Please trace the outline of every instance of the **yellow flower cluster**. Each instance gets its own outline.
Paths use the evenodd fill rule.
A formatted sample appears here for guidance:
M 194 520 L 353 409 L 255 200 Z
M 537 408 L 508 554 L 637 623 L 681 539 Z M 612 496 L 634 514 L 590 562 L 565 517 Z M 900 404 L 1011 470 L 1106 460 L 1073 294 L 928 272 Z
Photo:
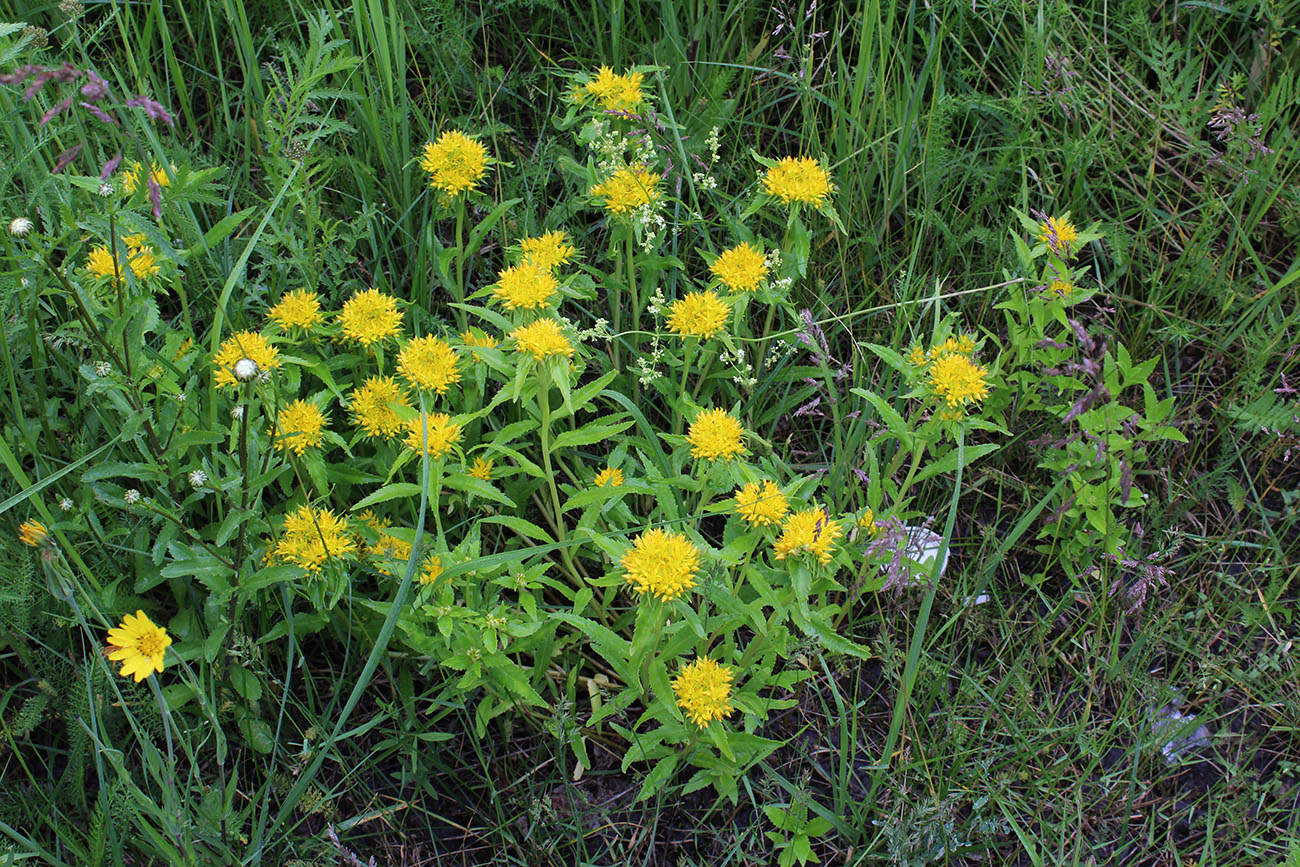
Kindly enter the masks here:
M 763 185 L 766 192 L 788 205 L 794 202 L 822 206 L 833 190 L 830 174 L 818 161 L 807 157 L 797 158 L 786 156 L 774 166 L 768 169 L 763 178 Z
M 683 667 L 682 671 L 671 683 L 678 704 L 688 719 L 697 726 L 704 727 L 713 721 L 725 718 L 733 711 L 731 696 L 734 674 L 732 669 L 708 658 L 699 658 Z
M 278 436 L 275 442 L 277 449 L 291 451 L 300 456 L 309 448 L 318 447 L 322 441 L 327 420 L 321 409 L 314 404 L 303 400 L 298 400 L 281 409 L 278 416 Z
M 514 329 L 509 336 L 515 341 L 516 349 L 520 352 L 530 354 L 539 361 L 549 357 L 560 355 L 571 357 L 574 353 L 574 348 L 562 332 L 559 322 L 553 319 L 539 319 L 531 324 Z
M 556 231 L 522 240 L 520 246 L 524 255 L 524 261 L 551 270 L 572 260 L 577 256 L 577 250 L 569 244 L 565 232 Z
M 484 176 L 487 166 L 487 152 L 482 144 L 460 131 L 447 131 L 434 142 L 426 144 L 419 164 L 428 176 L 430 187 L 453 197 L 474 188 Z
M 38 521 L 26 521 L 19 525 L 18 539 L 25 545 L 32 547 L 40 547 L 49 540 L 49 533 L 45 525 Z
M 692 457 L 710 460 L 728 460 L 742 453 L 744 449 L 742 439 L 744 431 L 740 423 L 722 409 L 713 409 L 700 412 L 689 426 L 687 438 L 692 447 Z
M 305 289 L 298 289 L 285 294 L 277 304 L 268 311 L 267 318 L 273 321 L 282 331 L 287 332 L 295 329 L 306 331 L 320 324 L 324 319 L 318 295 Z
M 765 480 L 761 483 L 752 482 L 745 485 L 736 493 L 736 513 L 752 526 L 763 526 L 779 524 L 789 510 L 787 499 L 779 487 L 769 480 Z
M 674 301 L 668 320 L 669 329 L 684 337 L 694 336 L 702 339 L 711 337 L 723 329 L 729 310 L 728 306 L 712 291 L 689 292 L 685 298 Z
M 284 532 L 275 548 L 275 554 L 281 560 L 300 567 L 311 573 L 318 572 L 326 559 L 343 557 L 356 551 L 357 544 L 354 538 L 348 531 L 347 519 L 337 517 L 329 509 L 317 509 L 304 504 L 286 518 Z
M 470 476 L 486 482 L 491 482 L 491 474 L 494 464 L 493 460 L 477 456 L 468 470 Z
M 277 369 L 282 363 L 277 349 L 268 342 L 264 336 L 257 332 L 243 331 L 229 337 L 221 345 L 213 360 L 215 371 L 214 380 L 218 387 L 236 387 L 240 384 L 234 374 L 236 364 L 245 359 L 251 360 L 255 365 L 254 374 Z
M 392 377 L 369 377 L 361 388 L 355 389 L 349 394 L 349 402 L 355 424 L 360 427 L 369 438 L 391 438 L 405 429 L 405 423 L 392 406 L 412 408 L 409 397 Z
M 527 261 L 519 265 L 511 266 L 499 272 L 498 281 L 493 291 L 495 297 L 509 310 L 523 309 L 528 310 L 539 308 L 549 303 L 558 289 L 558 284 L 550 268 Z
M 764 255 L 749 243 L 745 242 L 722 252 L 709 268 L 720 282 L 733 292 L 753 292 L 767 276 L 769 269 Z
M 461 377 L 455 352 L 449 344 L 435 337 L 425 336 L 408 341 L 400 351 L 398 359 L 398 371 L 412 387 L 434 392 L 440 395 L 445 394 L 450 386 L 458 383 Z
M 1050 216 L 1038 225 L 1038 240 L 1052 248 L 1056 253 L 1064 258 L 1068 258 L 1072 252 L 1073 245 L 1078 241 L 1077 229 L 1067 216 L 1063 218 L 1059 218 Z
M 617 487 L 623 485 L 625 481 L 624 473 L 621 469 L 606 466 L 595 477 L 593 485 L 597 487 Z
M 151 169 L 146 176 L 142 164 L 137 161 L 132 163 L 123 173 L 122 179 L 123 187 L 128 194 L 133 194 L 140 185 L 146 185 L 150 177 L 161 188 L 169 187 L 171 183 L 166 171 L 159 166 L 157 162 L 151 163 Z M 171 167 L 173 175 L 176 169 L 174 163 Z
M 658 201 L 661 195 L 658 185 L 662 178 L 660 174 L 653 171 L 647 166 L 634 166 L 618 170 L 606 180 L 591 187 L 590 196 L 603 199 L 605 209 L 613 214 L 625 217 L 637 210 Z
M 368 554 L 380 561 L 375 565 L 380 573 L 390 576 L 395 576 L 389 561 L 404 562 L 409 560 L 413 548 L 412 544 L 387 531 L 381 531 L 375 543 L 368 547 Z
M 638 72 L 622 75 L 614 73 L 610 67 L 600 67 L 595 78 L 586 84 L 584 89 L 587 94 L 596 99 L 602 108 L 613 111 L 631 111 L 641 104 L 644 98 L 642 92 L 643 74 Z
M 402 315 L 395 298 L 372 288 L 357 294 L 347 301 L 337 316 L 337 321 L 344 337 L 358 342 L 367 347 L 397 335 L 401 327 Z
M 435 459 L 445 456 L 459 443 L 463 427 L 446 413 L 434 413 L 422 419 L 417 416 L 405 424 L 407 433 L 405 441 L 407 447 L 418 454 L 422 452 Z
M 781 535 L 775 543 L 775 558 L 782 561 L 793 554 L 812 553 L 823 564 L 830 561 L 835 543 L 842 531 L 840 524 L 829 519 L 825 511 L 820 506 L 791 515 L 784 526 Z
M 146 242 L 145 235 L 132 235 L 123 239 L 123 243 L 126 248 L 126 261 L 119 260 L 107 245 L 98 245 L 91 250 L 87 257 L 86 270 L 96 280 L 106 280 L 117 286 L 121 286 L 128 273 L 136 282 L 144 282 L 158 275 L 160 270 L 154 250 Z
M 641 595 L 652 595 L 666 600 L 678 598 L 694 587 L 702 553 L 686 536 L 659 528 L 653 528 L 642 533 L 622 558 L 621 564 L 626 572 L 626 581 Z

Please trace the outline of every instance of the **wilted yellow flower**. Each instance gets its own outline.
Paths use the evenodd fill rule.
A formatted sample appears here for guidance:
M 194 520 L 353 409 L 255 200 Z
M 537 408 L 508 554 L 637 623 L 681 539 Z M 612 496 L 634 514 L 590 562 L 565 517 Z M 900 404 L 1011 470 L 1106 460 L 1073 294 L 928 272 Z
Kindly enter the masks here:
M 562 355 L 570 358 L 574 352 L 573 346 L 564 335 L 558 322 L 553 319 L 541 319 L 515 329 L 509 335 L 515 342 L 517 351 L 531 354 L 539 361 L 551 356 Z
M 1073 223 L 1067 218 L 1048 217 L 1045 221 L 1041 222 L 1038 227 L 1038 240 L 1050 247 L 1060 255 L 1065 256 L 1071 252 L 1071 247 L 1078 239 L 1078 232 Z
M 604 486 L 617 487 L 623 485 L 625 480 L 623 471 L 619 468 L 615 468 L 606 466 L 596 476 L 593 484 L 597 487 L 606 487 Z
M 142 610 L 138 610 L 134 615 L 126 614 L 118 627 L 107 631 L 107 642 L 110 647 L 108 659 L 124 663 L 119 672 L 122 677 L 132 677 L 137 684 L 153 673 L 161 673 L 164 669 L 165 651 L 173 643 L 165 629 L 152 623 Z
M 576 257 L 577 253 L 576 249 L 568 243 L 566 233 L 559 231 L 554 231 L 539 236 L 524 239 L 519 243 L 524 255 L 524 260 L 538 266 L 551 269 L 567 263 Z
M 806 553 L 814 554 L 823 564 L 830 561 L 834 544 L 841 532 L 841 526 L 836 522 L 830 521 L 824 509 L 818 507 L 796 513 L 788 519 L 780 537 L 775 544 L 775 558 L 781 561 L 791 554 Z
M 105 245 L 100 245 L 93 248 L 88 255 L 86 265 L 87 270 L 95 279 L 108 280 L 120 286 L 128 272 L 137 282 L 143 282 L 157 275 L 160 271 L 153 248 L 142 244 L 131 245 L 128 241 L 139 240 L 141 236 L 133 236 L 129 239 L 123 239 L 128 252 L 125 261 L 116 260 L 112 251 Z
M 324 316 L 321 311 L 318 295 L 305 289 L 298 289 L 285 294 L 277 304 L 268 311 L 267 317 L 276 323 L 282 331 L 289 331 L 293 329 L 308 330 L 323 322 Z
M 31 547 L 39 547 L 49 541 L 49 533 L 47 528 L 40 522 L 32 520 L 20 523 L 18 538 L 24 544 Z
M 723 329 L 729 311 L 728 307 L 713 291 L 690 292 L 685 298 L 673 302 L 667 324 L 669 328 L 683 337 L 693 336 L 701 338 L 711 337 Z
M 591 187 L 590 194 L 594 197 L 603 199 L 605 209 L 611 213 L 622 216 L 626 216 L 639 209 L 659 200 L 661 195 L 658 185 L 662 176 L 650 170 L 649 166 L 634 166 L 618 170 L 606 180 Z
M 444 133 L 434 142 L 425 145 L 420 164 L 429 177 L 429 187 L 442 191 L 451 197 L 474 188 L 484 176 L 487 166 L 487 153 L 484 146 L 461 131 L 449 131 Z
M 641 534 L 622 558 L 621 565 L 625 569 L 627 582 L 641 595 L 649 594 L 664 599 L 675 599 L 695 586 L 695 576 L 700 566 L 701 552 L 686 536 L 659 528 L 653 528 Z
M 786 204 L 797 202 L 821 206 L 833 190 L 829 172 L 816 160 L 807 157 L 797 158 L 787 156 L 781 159 L 776 166 L 769 168 L 763 177 L 763 185 L 768 194 L 778 197 Z
M 414 387 L 435 392 L 444 395 L 450 386 L 456 384 L 461 378 L 457 365 L 457 356 L 450 345 L 436 337 L 424 336 L 408 341 L 399 352 L 398 369 L 402 376 Z
M 123 173 L 122 179 L 123 187 L 128 194 L 133 194 L 142 183 L 147 186 L 148 177 L 152 177 L 155 183 L 161 188 L 169 187 L 171 183 L 166 171 L 161 168 L 156 162 L 152 163 L 149 175 L 142 178 L 144 174 L 142 164 L 137 161 L 132 163 Z M 174 175 L 176 169 L 174 163 L 171 168 Z
M 762 280 L 767 276 L 769 269 L 764 255 L 749 243 L 745 242 L 722 252 L 710 267 L 711 272 L 729 289 L 734 292 L 747 292 L 756 290 Z
M 736 493 L 736 513 L 753 526 L 778 525 L 788 512 L 788 502 L 782 491 L 771 480 L 765 480 L 761 483 L 752 482 L 745 485 Z
M 987 396 L 989 390 L 986 379 L 987 369 L 973 362 L 968 355 L 957 353 L 944 354 L 933 360 L 929 369 L 929 385 L 935 395 L 946 402 L 949 407 L 957 407 L 973 400 L 981 400 Z
M 525 262 L 519 265 L 509 267 L 499 272 L 498 281 L 493 291 L 494 295 L 507 310 L 526 309 L 535 309 L 548 304 L 558 288 L 558 283 L 549 268 L 530 262 Z
M 315 509 L 308 505 L 303 505 L 286 517 L 283 533 L 275 549 L 277 558 L 313 573 L 319 571 L 326 559 L 341 557 L 356 551 L 357 543 L 349 533 L 347 520 L 335 516 L 329 509 Z
M 713 409 L 700 412 L 689 426 L 687 437 L 692 446 L 691 456 L 711 460 L 728 460 L 744 451 L 742 441 L 743 427 L 723 409 Z
M 278 415 L 278 435 L 275 442 L 276 447 L 283 451 L 292 451 L 300 457 L 308 448 L 320 447 L 327 420 L 321 409 L 314 404 L 303 400 L 298 400 L 283 408 Z
M 610 67 L 600 67 L 596 78 L 586 84 L 585 89 L 588 94 L 595 98 L 605 110 L 630 111 L 636 108 L 643 100 L 642 89 L 643 73 L 635 72 L 625 75 L 615 74 Z
M 391 405 L 408 408 L 412 406 L 407 394 L 392 377 L 371 377 L 358 389 L 354 389 L 349 396 L 349 401 L 356 425 L 362 428 L 369 437 L 386 438 L 393 437 L 405 429 L 405 423 Z
M 241 360 L 248 359 L 255 364 L 254 374 L 278 368 L 282 363 L 277 350 L 258 332 L 242 331 L 224 340 L 213 359 L 215 370 L 214 380 L 218 387 L 236 387 L 240 384 L 235 375 L 235 367 Z
M 734 677 L 732 669 L 707 658 L 700 658 L 682 667 L 682 671 L 671 683 L 678 705 L 690 721 L 700 727 L 705 727 L 714 720 L 723 719 L 732 712 L 731 693 Z
M 412 544 L 390 533 L 381 531 L 378 538 L 374 544 L 370 545 L 368 553 L 380 561 L 375 567 L 383 574 L 391 576 L 395 575 L 387 561 L 409 561 L 413 548 Z
M 475 459 L 469 469 L 468 474 L 473 477 L 485 481 L 491 481 L 491 472 L 494 465 L 494 461 L 480 456 Z
M 405 441 L 407 447 L 418 454 L 422 450 L 431 458 L 439 458 L 449 453 L 460 440 L 462 431 L 462 426 L 445 413 L 436 413 L 426 416 L 424 420 L 417 418 L 411 419 L 406 425 L 407 435 Z M 427 445 L 425 445 L 425 431 L 427 423 Z
M 355 295 L 345 303 L 337 316 L 337 320 L 345 337 L 355 340 L 368 347 L 379 341 L 395 336 L 400 330 L 402 315 L 395 298 L 372 288 Z

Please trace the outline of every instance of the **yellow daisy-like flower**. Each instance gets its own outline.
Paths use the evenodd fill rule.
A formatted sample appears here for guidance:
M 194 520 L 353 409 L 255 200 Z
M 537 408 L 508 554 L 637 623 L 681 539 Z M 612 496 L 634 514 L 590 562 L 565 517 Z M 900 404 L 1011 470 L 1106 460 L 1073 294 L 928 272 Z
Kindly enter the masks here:
M 357 543 L 348 530 L 347 519 L 336 517 L 329 509 L 316 509 L 304 504 L 286 518 L 283 534 L 276 547 L 276 555 L 280 560 L 293 564 L 313 573 L 319 571 L 326 559 L 342 557 L 357 551 Z
M 304 400 L 298 400 L 283 408 L 278 415 L 278 436 L 275 442 L 276 447 L 283 451 L 291 451 L 300 457 L 309 448 L 314 448 L 321 445 L 327 420 L 321 409 L 314 404 Z
M 470 328 L 461 334 L 460 338 L 465 347 L 470 348 L 494 348 L 499 345 L 499 341 L 484 332 Z M 482 356 L 476 352 L 471 352 L 472 356 L 476 362 L 482 361 Z
M 631 111 L 641 104 L 644 98 L 642 93 L 643 73 L 635 72 L 625 75 L 615 74 L 610 67 L 600 67 L 596 77 L 585 85 L 585 91 L 596 100 L 605 110 L 620 111 Z
M 493 291 L 495 296 L 507 310 L 526 309 L 536 309 L 549 303 L 558 288 L 558 284 L 550 268 L 529 262 L 509 267 L 499 272 L 498 281 Z
M 658 201 L 661 195 L 658 185 L 663 177 L 646 166 L 636 166 L 620 169 L 606 180 L 591 187 L 589 195 L 603 199 L 605 209 L 615 215 L 626 216 L 639 209 Z
M 659 528 L 653 528 L 642 533 L 622 558 L 621 563 L 626 572 L 626 581 L 641 595 L 649 594 L 666 600 L 678 598 L 696 585 L 695 577 L 700 565 L 701 552 L 686 536 Z
M 830 521 L 824 509 L 818 507 L 793 514 L 787 521 L 781 535 L 775 544 L 775 558 L 782 561 L 791 554 L 810 553 L 814 555 L 824 564 L 830 561 L 834 544 L 841 532 L 841 528 L 838 522 Z
M 687 437 L 692 446 L 692 457 L 710 460 L 728 460 L 742 453 L 744 449 L 742 441 L 743 427 L 723 409 L 712 409 L 699 413 L 689 427 Z
M 532 354 L 538 361 L 560 354 L 570 358 L 574 353 L 574 347 L 564 335 L 558 322 L 553 319 L 539 319 L 532 323 L 515 329 L 509 335 L 515 342 L 517 351 Z
M 981 400 L 988 395 L 987 369 L 977 364 L 966 355 L 958 353 L 949 353 L 941 355 L 933 361 L 929 369 L 929 385 L 934 394 L 946 403 L 950 407 L 957 407 L 973 400 Z
M 161 673 L 164 669 L 165 650 L 173 643 L 164 628 L 151 622 L 141 609 L 134 614 L 125 615 L 118 627 L 107 631 L 107 642 L 110 647 L 108 659 L 123 662 L 119 674 L 124 677 L 132 677 L 137 684 L 153 673 Z
M 39 521 L 27 521 L 20 524 L 18 536 L 20 542 L 31 547 L 39 547 L 45 544 L 49 539 L 48 529 Z
M 439 458 L 449 453 L 460 440 L 462 431 L 462 426 L 445 413 L 435 413 L 426 417 L 427 427 L 427 447 L 424 443 L 425 425 L 420 418 L 411 419 L 406 425 L 407 435 L 405 441 L 407 447 L 418 454 L 423 450 L 431 458 Z
M 127 242 L 140 239 L 136 235 L 129 239 L 123 239 L 127 247 L 126 261 L 115 260 L 113 252 L 105 245 L 100 245 L 93 248 L 88 255 L 85 267 L 91 276 L 97 279 L 110 281 L 115 285 L 120 285 L 128 272 L 138 282 L 143 282 L 157 275 L 160 271 L 154 251 L 151 247 L 139 244 L 133 245 Z
M 321 312 L 318 294 L 304 289 L 298 289 L 285 294 L 277 304 L 268 311 L 267 316 L 284 332 L 296 329 L 307 331 L 323 322 L 325 315 Z
M 617 487 L 623 485 L 625 481 L 624 472 L 619 468 L 615 468 L 606 466 L 595 477 L 593 484 L 597 487 Z
M 355 424 L 362 429 L 368 437 L 387 438 L 395 436 L 405 429 L 405 423 L 391 405 L 408 408 L 412 406 L 408 396 L 393 377 L 371 377 L 358 389 L 354 389 L 348 397 Z
M 756 482 L 746 484 L 736 493 L 736 513 L 753 526 L 778 525 L 788 512 L 788 502 L 779 487 L 769 480 L 764 480 L 761 484 Z
M 396 336 L 401 328 L 402 314 L 395 298 L 372 288 L 356 294 L 345 303 L 336 320 L 339 324 L 344 337 L 357 341 L 368 347 L 375 343 Z
M 1049 217 L 1038 225 L 1038 240 L 1062 255 L 1068 254 L 1072 245 L 1078 240 L 1078 231 L 1072 222 L 1063 218 Z
M 765 256 L 749 243 L 745 242 L 722 252 L 710 267 L 711 272 L 729 289 L 734 292 L 748 292 L 756 290 L 769 271 Z
M 493 460 L 481 457 L 477 457 L 468 470 L 468 475 L 486 482 L 491 480 L 491 474 L 494 464 Z
M 422 585 L 429 586 L 435 584 L 442 574 L 445 569 L 440 556 L 433 554 L 429 554 L 424 561 L 418 577 Z
M 796 202 L 820 206 L 825 202 L 833 189 L 829 172 L 816 160 L 807 157 L 797 158 L 787 156 L 781 159 L 776 166 L 769 168 L 762 179 L 767 194 L 780 198 L 785 205 Z
M 461 131 L 449 131 L 444 133 L 434 142 L 425 145 L 420 164 L 429 177 L 429 186 L 453 197 L 474 188 L 484 176 L 487 168 L 487 152 L 484 146 Z
M 683 337 L 694 336 L 703 339 L 711 337 L 723 329 L 730 308 L 713 291 L 690 292 L 685 298 L 673 302 L 667 324 L 669 328 Z
M 240 383 L 235 374 L 235 365 L 245 359 L 251 360 L 256 366 L 254 374 L 279 368 L 282 362 L 278 355 L 278 350 L 267 341 L 259 332 L 243 331 L 231 336 L 224 341 L 213 358 L 213 363 L 216 369 L 214 379 L 218 387 L 237 387 Z
M 1055 280 L 1048 288 L 1047 293 L 1051 296 L 1062 299 L 1068 299 L 1073 293 L 1075 288 L 1073 284 L 1067 281 Z
M 122 178 L 123 187 L 128 194 L 133 194 L 142 183 L 146 186 L 149 176 L 161 188 L 169 187 L 171 182 L 166 172 L 155 161 L 151 165 L 151 169 L 148 175 L 144 177 L 143 166 L 139 161 L 132 163 L 124 172 Z M 173 163 L 171 169 L 174 174 L 176 169 Z
M 723 719 L 733 711 L 731 696 L 734 674 L 732 669 L 707 658 L 699 658 L 683 667 L 682 671 L 671 683 L 678 705 L 690 721 L 700 727 L 705 727 L 713 721 Z
M 524 261 L 544 268 L 551 269 L 567 263 L 577 257 L 577 250 L 569 244 L 565 232 L 555 231 L 534 237 L 524 239 L 519 243 L 524 255 Z
M 368 552 L 371 556 L 381 561 L 375 566 L 383 575 L 394 576 L 395 574 L 387 561 L 394 561 L 403 562 L 409 560 L 413 548 L 412 544 L 390 533 L 382 531 L 375 543 L 369 546 Z
M 451 345 L 435 337 L 427 336 L 413 339 L 405 344 L 399 353 L 398 368 L 401 375 L 414 387 L 443 394 L 461 378 L 457 365 L 457 357 Z

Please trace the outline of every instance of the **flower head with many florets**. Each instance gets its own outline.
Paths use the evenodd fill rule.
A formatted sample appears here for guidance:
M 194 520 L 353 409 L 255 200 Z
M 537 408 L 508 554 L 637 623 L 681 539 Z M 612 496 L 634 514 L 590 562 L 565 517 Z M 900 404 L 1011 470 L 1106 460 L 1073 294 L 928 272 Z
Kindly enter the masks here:
M 428 176 L 429 186 L 453 197 L 472 189 L 482 180 L 487 168 L 487 152 L 482 144 L 460 131 L 449 131 L 444 133 L 435 141 L 425 145 L 419 164 Z
M 621 564 L 626 573 L 626 581 L 641 595 L 650 595 L 665 599 L 676 599 L 695 586 L 702 553 L 686 536 L 659 528 L 653 528 L 641 534 L 622 558 Z
M 731 694 L 735 673 L 728 667 L 707 658 L 699 658 L 683 667 L 682 671 L 671 683 L 678 704 L 688 719 L 697 726 L 704 727 L 713 721 L 724 718 L 732 712 Z

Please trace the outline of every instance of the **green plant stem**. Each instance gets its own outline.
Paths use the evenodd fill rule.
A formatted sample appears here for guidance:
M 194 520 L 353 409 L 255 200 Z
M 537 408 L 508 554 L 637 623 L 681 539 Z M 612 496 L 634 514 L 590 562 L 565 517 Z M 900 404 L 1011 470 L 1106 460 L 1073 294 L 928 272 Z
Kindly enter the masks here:
M 551 457 L 551 441 L 550 437 L 551 415 L 549 404 L 549 392 L 551 381 L 549 370 L 542 361 L 536 366 L 537 380 L 537 398 L 541 417 L 540 424 L 540 432 L 544 470 L 546 475 L 550 496 L 557 541 L 561 544 L 560 553 L 566 569 L 575 580 L 581 581 L 567 546 L 567 535 Z
M 465 268 L 467 257 L 467 252 L 465 248 L 464 228 L 467 206 L 464 194 L 457 197 L 458 201 L 455 232 L 456 242 L 456 301 L 458 305 L 463 305 L 465 301 L 465 285 L 466 281 Z M 462 333 L 466 327 L 466 313 L 458 306 L 455 311 L 458 328 Z

